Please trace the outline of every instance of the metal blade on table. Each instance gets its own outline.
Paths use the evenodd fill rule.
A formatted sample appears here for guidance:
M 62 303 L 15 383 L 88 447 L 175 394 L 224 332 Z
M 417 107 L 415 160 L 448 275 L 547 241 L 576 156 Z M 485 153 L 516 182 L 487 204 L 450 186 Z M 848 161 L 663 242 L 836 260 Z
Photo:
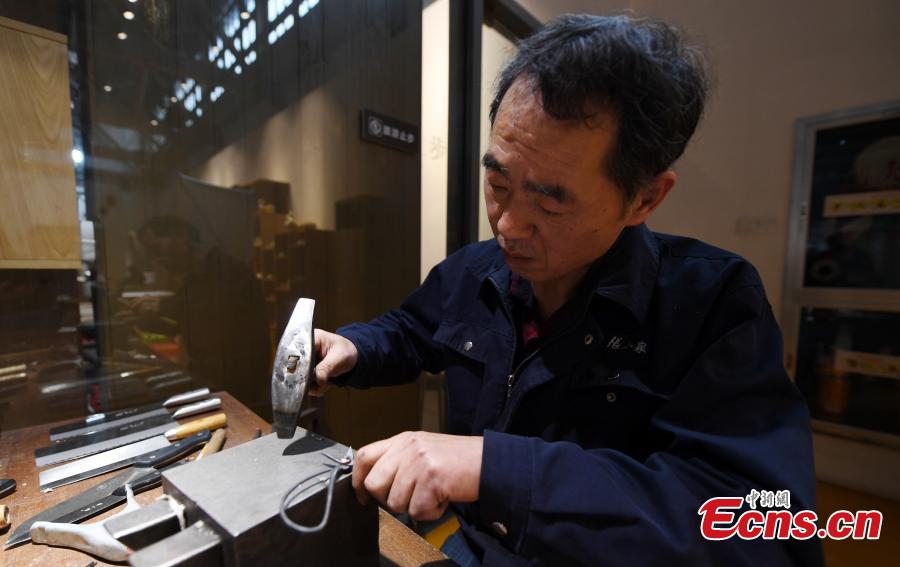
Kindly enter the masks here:
M 119 475 L 99 483 L 91 488 L 36 515 L 23 522 L 18 524 L 5 545 L 6 549 L 30 540 L 30 528 L 33 523 L 40 520 L 55 521 L 69 514 L 80 511 L 85 514 L 84 519 L 108 509 L 99 507 L 94 510 L 90 505 L 112 495 L 115 490 L 147 474 L 147 471 L 135 472 L 135 469 L 130 469 Z
M 94 414 L 74 423 L 55 427 L 50 429 L 50 440 L 54 441 L 68 436 L 72 432 L 95 429 L 100 424 L 117 421 L 146 413 L 157 412 L 163 409 L 198 401 L 207 397 L 210 393 L 209 388 L 202 388 L 172 396 L 164 401 L 143 406 L 101 413 Z M 169 374 L 181 374 L 180 370 Z
M 39 472 L 39 480 L 41 492 L 76 482 L 128 466 L 145 456 L 170 445 L 163 435 L 157 435 L 150 438 L 82 458 L 75 461 Z
M 151 406 L 144 406 L 144 412 L 123 416 L 111 421 L 106 421 L 66 431 L 61 431 L 50 435 L 51 441 L 56 441 L 116 428 L 127 423 L 159 415 L 168 415 L 177 420 L 181 418 L 221 408 L 221 398 L 210 398 L 191 404 L 183 406 L 172 412 L 165 407 Z
M 135 462 L 135 466 L 128 469 L 112 478 L 99 483 L 93 487 L 32 517 L 17 526 L 7 542 L 5 549 L 30 540 L 30 527 L 37 521 L 76 523 L 96 515 L 126 500 L 125 484 L 129 484 L 135 493 L 151 488 L 159 483 L 161 478 L 158 467 L 184 456 L 200 445 L 208 442 L 211 436 L 210 431 L 202 431 L 157 452 L 150 458 L 145 458 Z
M 70 460 L 104 451 L 145 439 L 165 432 L 176 422 L 168 415 L 160 415 L 124 424 L 114 429 L 98 432 L 94 434 L 67 439 L 55 443 L 49 446 L 39 448 L 35 450 L 36 466 L 41 467 Z

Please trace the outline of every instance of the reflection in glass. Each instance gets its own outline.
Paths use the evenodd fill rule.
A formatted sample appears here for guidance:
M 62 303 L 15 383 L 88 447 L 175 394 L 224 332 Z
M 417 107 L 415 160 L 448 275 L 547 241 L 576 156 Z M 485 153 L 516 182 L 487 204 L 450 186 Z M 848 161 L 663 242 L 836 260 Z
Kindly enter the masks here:
M 809 203 L 809 224 L 804 285 L 810 287 L 877 288 L 900 288 L 900 119 L 892 119 L 821 130 L 816 134 L 811 193 Z
M 419 280 L 419 156 L 360 140 L 360 111 L 366 107 L 412 125 L 420 122 L 421 4 L 413 2 L 358 3 L 347 0 L 218 0 L 198 2 L 147 0 L 129 6 L 135 17 L 126 20 L 120 0 L 61 3 L 59 63 L 72 77 L 56 89 L 63 115 L 71 113 L 71 142 L 64 150 L 72 203 L 72 240 L 80 222 L 83 254 L 66 270 L 0 270 L 0 427 L 13 428 L 147 403 L 202 386 L 225 390 L 268 419 L 272 352 L 295 299 L 305 296 L 317 299 L 316 325 L 326 329 L 371 317 L 397 306 Z M 306 424 L 354 447 L 418 425 L 418 392 L 414 387 L 359 396 L 341 393 L 326 399 Z M 37 25 L 54 18 L 21 6 L 11 15 Z M 36 178 L 26 185 L 30 192 L 48 181 Z M 63 124 L 42 116 L 41 124 Z
M 900 434 L 900 318 L 900 314 L 841 309 L 837 310 L 805 308 L 801 314 L 799 347 L 797 366 L 797 385 L 805 395 L 814 418 L 892 434 Z

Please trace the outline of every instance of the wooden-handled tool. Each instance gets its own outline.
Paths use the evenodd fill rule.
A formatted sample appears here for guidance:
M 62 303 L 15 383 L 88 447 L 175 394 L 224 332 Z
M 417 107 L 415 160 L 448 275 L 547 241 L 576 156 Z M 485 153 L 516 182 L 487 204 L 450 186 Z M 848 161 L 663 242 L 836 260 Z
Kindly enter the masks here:
M 213 433 L 212 437 L 197 456 L 196 460 L 199 460 L 209 455 L 219 451 L 224 443 L 226 435 L 224 428 L 220 428 Z
M 167 439 L 171 441 L 185 437 L 204 430 L 209 430 L 226 427 L 227 419 L 225 413 L 219 413 L 201 419 L 195 420 L 183 425 L 167 430 L 164 435 Z
M 9 511 L 8 506 L 4 505 L 0 505 L 0 529 L 4 529 L 10 524 Z

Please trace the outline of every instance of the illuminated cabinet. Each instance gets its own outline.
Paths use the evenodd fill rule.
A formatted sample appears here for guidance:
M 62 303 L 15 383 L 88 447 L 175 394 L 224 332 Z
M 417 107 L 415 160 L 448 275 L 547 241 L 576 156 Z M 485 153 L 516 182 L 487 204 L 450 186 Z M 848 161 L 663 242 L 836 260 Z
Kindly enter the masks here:
M 782 322 L 785 335 L 786 365 L 807 401 L 813 426 L 817 478 L 900 501 L 900 486 L 897 481 L 900 464 L 900 103 L 894 101 L 802 119 L 796 123 L 794 184 Z
M 79 267 L 80 243 L 77 213 L 74 166 L 71 155 L 72 135 L 66 36 L 0 17 L 0 160 L 0 269 L 9 268 L 73 269 Z

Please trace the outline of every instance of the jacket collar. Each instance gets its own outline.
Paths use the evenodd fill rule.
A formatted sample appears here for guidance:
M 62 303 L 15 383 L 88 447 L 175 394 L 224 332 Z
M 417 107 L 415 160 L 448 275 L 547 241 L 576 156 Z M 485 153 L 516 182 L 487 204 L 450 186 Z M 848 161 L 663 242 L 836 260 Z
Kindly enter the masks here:
M 647 315 L 659 268 L 659 249 L 653 233 L 642 223 L 638 226 L 625 228 L 615 243 L 606 254 L 594 262 L 586 277 L 589 289 L 593 289 L 595 295 L 612 301 L 628 310 L 639 324 Z M 510 301 L 509 291 L 510 271 L 495 240 L 489 243 L 485 254 L 470 265 L 470 270 L 483 283 L 488 279 L 492 280 L 505 303 Z

